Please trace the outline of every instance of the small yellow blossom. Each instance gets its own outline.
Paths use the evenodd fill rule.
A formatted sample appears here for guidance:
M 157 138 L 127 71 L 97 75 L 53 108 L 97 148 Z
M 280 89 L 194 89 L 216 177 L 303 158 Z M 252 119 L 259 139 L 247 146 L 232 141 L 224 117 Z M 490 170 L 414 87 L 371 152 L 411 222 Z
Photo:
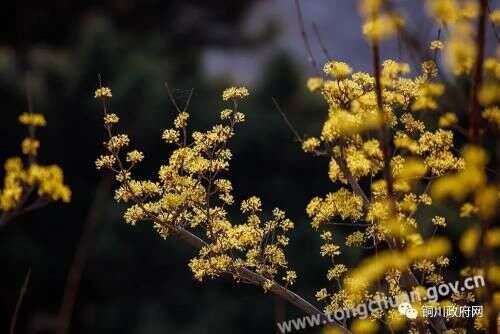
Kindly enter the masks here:
M 180 135 L 179 131 L 174 129 L 166 129 L 163 133 L 162 135 L 162 139 L 164 139 L 166 143 L 176 143 L 179 141 Z
M 96 167 L 98 170 L 104 167 L 107 168 L 112 168 L 116 161 L 115 157 L 112 155 L 101 155 L 96 161 L 95 163 Z
M 126 160 L 128 162 L 135 163 L 133 164 L 140 162 L 144 159 L 144 154 L 141 152 L 137 150 L 134 150 L 127 153 Z
M 313 152 L 318 149 L 321 143 L 320 142 L 317 138 L 313 137 L 312 137 L 305 140 L 304 141 L 302 145 L 302 149 L 306 152 L 310 153 Z
M 22 142 L 22 150 L 23 154 L 34 156 L 36 156 L 40 145 L 39 141 L 33 138 L 25 138 Z
M 500 9 L 496 9 L 491 12 L 489 17 L 491 21 L 492 22 L 496 25 L 500 25 Z
M 383 14 L 375 18 L 369 18 L 363 26 L 362 29 L 364 35 L 370 40 L 377 42 L 384 39 L 388 38 L 395 34 L 398 28 L 402 26 L 405 23 L 401 17 L 394 15 L 387 15 Z
M 37 127 L 41 127 L 46 125 L 46 121 L 43 115 L 42 114 L 34 113 L 22 113 L 19 117 L 19 122 L 24 125 Z
M 468 202 L 467 202 L 463 204 L 460 209 L 460 217 L 466 218 L 464 217 L 471 217 L 472 215 L 477 213 L 478 209 L 472 203 Z
M 287 275 L 283 277 L 283 281 L 284 281 L 289 285 L 293 285 L 295 282 L 297 278 L 297 275 L 295 271 L 287 271 L 286 274 Z
M 187 126 L 187 121 L 189 118 L 189 114 L 186 112 L 182 112 L 178 114 L 174 121 L 174 124 L 175 128 L 179 129 L 183 128 Z
M 329 295 L 326 289 L 324 288 L 323 288 L 315 294 L 316 300 L 320 301 L 326 299 Z
M 443 49 L 444 45 L 440 40 L 435 40 L 431 42 L 430 46 L 430 50 L 438 50 Z
M 436 216 L 432 218 L 432 221 L 433 225 L 442 227 L 446 227 L 446 219 L 444 217 Z
M 244 213 L 253 213 L 260 212 L 261 210 L 261 201 L 258 197 L 254 196 L 253 196 L 248 199 L 243 201 L 241 204 L 241 211 Z
M 329 75 L 338 79 L 342 79 L 348 76 L 352 73 L 352 71 L 351 67 L 347 64 L 343 62 L 334 61 L 330 61 L 325 64 L 323 69 L 325 73 Z
M 119 122 L 119 118 L 116 114 L 112 113 L 108 113 L 110 114 L 105 114 L 104 119 L 104 123 L 107 125 L 115 124 Z
M 379 327 L 376 321 L 372 320 L 364 319 L 355 319 L 352 324 L 351 326 L 351 330 L 353 334 L 368 334 L 375 333 L 377 332 Z
M 108 87 L 101 87 L 95 90 L 94 98 L 110 98 L 112 97 L 112 93 L 110 88 Z
M 128 146 L 130 142 L 129 137 L 125 134 L 120 134 L 110 138 L 106 145 L 107 145 L 107 148 L 111 151 L 118 151 L 124 147 Z
M 314 78 L 309 78 L 307 81 L 307 86 L 310 92 L 314 92 L 321 88 L 323 84 L 323 79 L 319 77 L 312 77 Z
M 482 116 L 489 122 L 498 129 L 500 130 L 500 108 L 496 107 L 491 107 L 486 109 L 482 112 Z
M 449 112 L 444 114 L 439 118 L 438 124 L 440 128 L 449 128 L 457 124 L 458 122 L 457 114 Z
M 232 99 L 242 99 L 250 95 L 247 88 L 245 87 L 231 87 L 224 90 L 222 95 L 222 99 L 225 101 Z

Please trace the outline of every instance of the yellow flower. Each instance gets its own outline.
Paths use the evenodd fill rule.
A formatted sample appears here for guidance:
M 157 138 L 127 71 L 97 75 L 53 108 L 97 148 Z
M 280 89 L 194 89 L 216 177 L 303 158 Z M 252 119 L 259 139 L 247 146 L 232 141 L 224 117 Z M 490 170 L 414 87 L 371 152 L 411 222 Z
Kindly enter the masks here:
M 427 2 L 429 11 L 431 15 L 435 17 L 437 21 L 446 23 L 450 24 L 455 22 L 458 18 L 459 14 L 459 9 L 458 5 L 455 0 L 428 0 Z
M 306 152 L 310 153 L 313 152 L 318 149 L 320 145 L 320 142 L 317 138 L 313 137 L 312 137 L 305 140 L 302 145 L 302 149 Z
M 370 40 L 377 42 L 384 39 L 388 38 L 395 34 L 398 28 L 404 24 L 404 20 L 399 16 L 393 14 L 389 15 L 383 14 L 375 18 L 369 18 L 363 26 L 362 29 L 364 35 Z
M 436 216 L 432 218 L 432 221 L 433 225 L 442 227 L 446 227 L 446 219 L 444 217 Z
M 24 125 L 37 127 L 41 127 L 46 125 L 46 121 L 43 115 L 42 114 L 34 113 L 22 113 L 19 117 L 19 122 Z
M 112 168 L 116 161 L 115 157 L 112 155 L 101 155 L 96 161 L 95 163 L 96 167 L 98 170 L 104 167 L 107 168 Z
M 460 209 L 460 217 L 471 217 L 472 215 L 477 213 L 478 211 L 477 207 L 476 207 L 472 204 L 469 202 L 467 202 L 462 205 Z
M 142 161 L 144 158 L 144 154 L 141 152 L 137 150 L 133 150 L 133 151 L 127 153 L 126 160 L 128 162 L 135 164 Z
M 372 320 L 364 319 L 355 319 L 352 324 L 351 326 L 351 330 L 353 334 L 368 334 L 375 333 L 377 332 L 379 327 L 376 321 Z
M 250 95 L 247 88 L 245 87 L 231 87 L 224 90 L 222 95 L 222 99 L 225 101 L 232 99 L 242 99 Z
M 107 125 L 115 124 L 119 122 L 119 118 L 116 114 L 112 113 L 108 113 L 110 114 L 105 114 L 104 119 L 104 123 Z
M 245 200 L 241 203 L 241 211 L 244 213 L 253 213 L 260 212 L 261 210 L 261 201 L 258 197 L 254 196 L 253 196 Z
M 323 84 L 323 79 L 319 77 L 312 77 L 314 78 L 309 78 L 307 81 L 307 86 L 310 92 L 314 92 L 321 88 Z
M 40 145 L 40 142 L 37 140 L 33 138 L 25 138 L 22 142 L 22 150 L 23 154 L 34 156 L 37 155 L 38 149 Z
M 455 113 L 447 112 L 449 113 L 446 113 L 440 117 L 438 123 L 439 127 L 444 128 L 449 128 L 458 123 L 458 119 Z
M 343 62 L 331 61 L 330 61 L 325 64 L 323 69 L 325 73 L 329 75 L 338 79 L 342 79 L 348 76 L 352 73 L 352 71 L 351 67 L 347 64 Z
M 494 126 L 498 129 L 500 129 L 500 108 L 496 107 L 491 107 L 486 109 L 485 109 L 482 114 L 483 117 Z
M 179 141 L 180 135 L 179 131 L 174 129 L 168 129 L 164 131 L 162 135 L 162 139 L 164 139 L 166 143 L 176 143 Z
M 475 227 L 471 227 L 462 234 L 459 244 L 459 247 L 463 254 L 469 257 L 475 254 L 477 245 L 478 245 L 480 237 L 480 233 L 479 229 Z
M 112 93 L 110 88 L 108 87 L 101 87 L 95 90 L 94 98 L 110 98 L 112 97 Z
M 489 17 L 492 22 L 496 25 L 500 25 L 500 9 L 496 9 L 492 11 Z
M 430 46 L 430 50 L 438 50 L 443 49 L 444 45 L 440 40 L 435 40 L 431 42 Z
M 186 112 L 182 112 L 178 114 L 174 121 L 174 127 L 178 129 L 181 129 L 187 126 L 187 120 L 188 120 L 190 115 Z

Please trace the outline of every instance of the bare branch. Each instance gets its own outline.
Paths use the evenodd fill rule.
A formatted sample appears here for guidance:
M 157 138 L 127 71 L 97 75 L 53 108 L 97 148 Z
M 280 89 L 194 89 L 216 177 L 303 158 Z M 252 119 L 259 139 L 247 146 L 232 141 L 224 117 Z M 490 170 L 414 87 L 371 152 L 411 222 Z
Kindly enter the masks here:
M 312 25 L 313 31 L 319 44 L 322 51 L 327 61 L 331 59 L 330 53 L 329 52 L 322 40 L 321 35 L 317 26 L 315 22 L 313 22 Z
M 104 201 L 103 196 L 108 193 L 112 179 L 109 175 L 102 178 L 95 192 L 94 200 L 90 208 L 88 215 L 84 224 L 83 231 L 77 246 L 73 261 L 68 274 L 61 304 L 59 311 L 57 325 L 56 334 L 63 334 L 67 333 L 71 320 L 76 299 L 80 285 L 82 274 L 95 237 L 94 232 L 99 219 L 99 213 L 101 206 Z
M 298 22 L 300 27 L 302 40 L 305 48 L 308 55 L 308 60 L 318 75 L 322 74 L 321 73 L 319 69 L 318 65 L 314 57 L 309 41 L 305 28 L 305 26 L 302 11 L 299 2 L 299 0 L 295 0 L 295 5 L 297 14 Z
M 487 0 L 479 0 L 480 4 L 480 12 L 477 31 L 476 42 L 476 58 L 475 67 L 469 102 L 469 133 L 470 139 L 474 142 L 479 141 L 480 123 L 481 118 L 480 113 L 480 107 L 478 97 L 478 92 L 482 84 L 483 78 L 483 67 L 485 48 L 486 15 L 488 2 Z
M 303 140 L 296 129 L 295 128 L 291 123 L 288 118 L 279 105 L 276 99 L 273 96 L 272 100 L 276 110 L 280 113 L 283 119 L 289 128 L 296 138 L 298 142 L 302 143 L 304 141 Z
M 328 318 L 322 311 L 299 295 L 289 290 L 283 286 L 277 283 L 274 283 L 270 290 L 273 293 L 280 298 L 284 299 L 301 310 L 310 315 L 319 315 L 325 322 L 331 322 Z M 179 238 L 196 248 L 200 248 L 208 245 L 202 239 L 182 227 L 178 227 L 176 231 Z M 244 268 L 236 272 L 241 279 L 256 285 L 262 286 L 267 279 L 265 277 L 246 268 Z M 350 333 L 350 331 L 339 323 L 334 324 L 344 333 Z
M 11 321 L 10 325 L 10 329 L 9 334 L 14 334 L 18 316 L 19 311 L 23 300 L 27 290 L 27 288 L 31 274 L 31 268 L 30 268 L 27 273 L 24 280 L 22 287 L 21 287 L 19 295 L 15 308 Z

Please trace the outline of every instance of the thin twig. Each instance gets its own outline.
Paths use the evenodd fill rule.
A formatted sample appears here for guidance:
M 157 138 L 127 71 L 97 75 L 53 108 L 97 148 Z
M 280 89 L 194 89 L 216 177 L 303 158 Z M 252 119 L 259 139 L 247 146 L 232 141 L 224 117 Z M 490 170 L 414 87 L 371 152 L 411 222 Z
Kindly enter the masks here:
M 298 132 L 291 123 L 286 115 L 281 108 L 277 101 L 273 96 L 272 99 L 272 100 L 276 110 L 280 113 L 283 119 L 289 128 L 296 138 L 298 142 L 302 143 L 303 141 L 303 139 L 301 137 Z
M 389 140 L 390 132 L 388 125 L 388 116 L 383 107 L 383 102 L 381 82 L 381 66 L 379 46 L 377 41 L 373 41 L 372 44 L 373 67 L 375 80 L 375 85 L 377 104 L 380 115 L 383 117 L 382 126 L 380 133 L 384 163 L 384 174 L 389 198 L 393 198 L 393 179 L 391 169 L 390 167 L 391 151 Z
M 25 295 L 27 290 L 27 288 L 31 274 L 31 268 L 30 268 L 27 273 L 24 280 L 22 287 L 21 287 L 19 295 L 11 321 L 10 325 L 10 329 L 9 334 L 14 334 L 18 316 L 19 311 L 23 301 Z
M 486 16 L 488 1 L 486 0 L 479 0 L 480 4 L 480 14 L 478 22 L 476 41 L 476 58 L 474 76 L 472 80 L 472 84 L 469 103 L 469 134 L 471 141 L 476 142 L 479 140 L 480 110 L 480 106 L 478 98 L 478 92 L 482 84 L 483 78 L 483 64 L 484 60 L 485 38 Z
M 174 106 L 178 113 L 181 113 L 182 111 L 179 107 L 176 100 L 173 95 L 171 90 L 168 84 L 168 82 L 165 82 L 164 84 L 168 95 L 171 101 L 171 102 Z
M 494 35 L 496 39 L 497 43 L 500 43 L 500 36 L 496 28 L 496 27 L 495 23 L 490 20 L 490 22 Z M 487 10 L 489 16 L 491 13 L 491 9 L 488 2 L 487 6 Z
M 297 15 L 299 26 L 301 31 L 301 35 L 306 51 L 308 55 L 308 60 L 316 72 L 317 75 L 320 75 L 321 73 L 312 51 L 306 31 L 302 12 L 299 2 L 299 0 L 295 0 L 295 4 Z
M 331 59 L 331 58 L 330 54 L 323 41 L 321 37 L 321 35 L 317 26 L 315 22 L 313 22 L 312 25 L 313 31 L 323 53 L 327 61 Z
M 91 206 L 86 220 L 84 225 L 82 234 L 78 243 L 72 264 L 67 277 L 65 288 L 58 316 L 57 327 L 56 334 L 63 334 L 67 333 L 71 320 L 76 299 L 80 285 L 82 274 L 95 237 L 94 232 L 99 219 L 99 213 L 101 206 L 105 201 L 104 197 L 111 186 L 111 176 L 104 176 L 101 180 L 95 192 L 94 200 Z
M 309 315 L 319 315 L 323 321 L 330 322 L 330 319 L 319 309 L 303 298 L 299 295 L 289 290 L 283 286 L 275 282 L 270 289 L 270 291 L 279 297 L 289 302 Z M 192 246 L 198 249 L 207 246 L 206 242 L 183 227 L 177 227 L 176 232 L 177 236 L 188 243 Z M 242 269 L 238 271 L 238 277 L 255 285 L 262 286 L 267 280 L 265 277 L 248 269 L 243 267 Z M 334 323 L 335 326 L 344 333 L 350 333 L 349 330 L 339 323 Z

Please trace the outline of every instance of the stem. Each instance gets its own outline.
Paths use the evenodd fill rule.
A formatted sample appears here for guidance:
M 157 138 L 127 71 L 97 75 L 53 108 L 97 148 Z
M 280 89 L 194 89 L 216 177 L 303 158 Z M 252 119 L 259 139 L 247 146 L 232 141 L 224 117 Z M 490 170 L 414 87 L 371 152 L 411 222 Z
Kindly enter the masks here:
M 382 143 L 382 148 L 384 163 L 384 176 L 386 181 L 388 197 L 393 198 L 393 179 L 390 167 L 391 153 L 389 138 L 388 116 L 383 109 L 383 100 L 381 82 L 381 75 L 380 54 L 378 42 L 374 41 L 372 45 L 373 66 L 374 70 L 375 84 L 376 95 L 379 112 L 383 117 L 382 128 L 380 132 L 380 139 Z
M 483 78 L 482 71 L 484 59 L 485 39 L 486 16 L 488 1 L 486 0 L 478 0 L 480 4 L 480 12 L 477 31 L 476 42 L 476 56 L 475 69 L 473 78 L 469 103 L 469 134 L 471 141 L 476 142 L 479 140 L 480 107 L 478 99 L 478 91 L 482 84 Z
M 97 188 L 94 201 L 92 204 L 83 229 L 82 235 L 78 243 L 74 258 L 68 274 L 61 304 L 58 316 L 56 334 L 63 334 L 67 333 L 71 320 L 76 299 L 80 285 L 82 274 L 90 251 L 93 244 L 95 228 L 99 220 L 100 203 L 105 202 L 102 197 L 106 194 L 111 186 L 111 177 L 107 176 L 102 178 Z
M 330 322 L 327 316 L 322 311 L 299 295 L 289 290 L 283 286 L 277 283 L 274 283 L 270 290 L 274 294 L 278 297 L 289 302 L 309 315 L 320 315 L 323 321 Z M 182 227 L 177 227 L 176 231 L 179 238 L 183 240 L 192 246 L 198 249 L 207 245 L 205 241 L 200 238 L 189 231 Z M 243 268 L 237 272 L 238 277 L 251 283 L 257 285 L 262 286 L 267 279 L 265 277 L 246 268 Z M 337 323 L 335 325 L 344 333 L 350 333 L 350 331 L 341 325 Z
M 31 274 L 31 269 L 29 269 L 26 275 L 22 286 L 19 295 L 15 308 L 13 315 L 11 320 L 9 334 L 14 334 L 18 316 L 19 311 L 23 300 L 27 290 L 27 288 Z

